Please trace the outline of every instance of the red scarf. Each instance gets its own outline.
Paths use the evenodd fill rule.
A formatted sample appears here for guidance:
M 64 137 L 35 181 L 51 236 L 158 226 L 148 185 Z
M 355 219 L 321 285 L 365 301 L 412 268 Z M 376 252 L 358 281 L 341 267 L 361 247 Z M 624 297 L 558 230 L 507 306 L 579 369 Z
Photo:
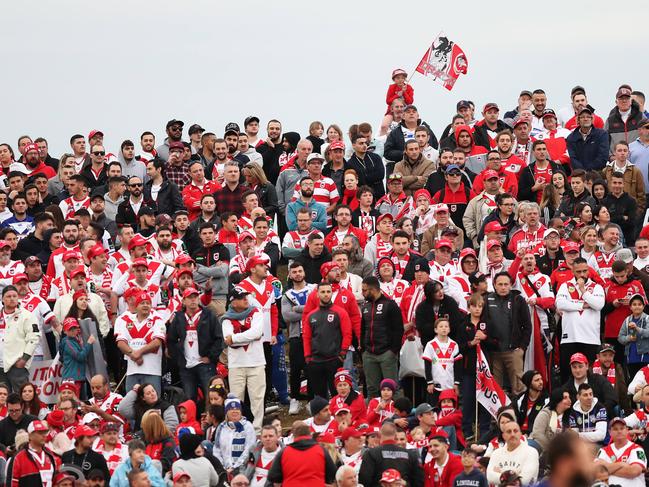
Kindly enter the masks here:
M 611 366 L 608 370 L 607 374 L 607 378 L 610 384 L 615 387 L 616 382 L 615 365 L 613 362 Z M 600 375 L 604 375 L 600 360 L 596 360 L 593 364 L 592 369 L 593 373 Z

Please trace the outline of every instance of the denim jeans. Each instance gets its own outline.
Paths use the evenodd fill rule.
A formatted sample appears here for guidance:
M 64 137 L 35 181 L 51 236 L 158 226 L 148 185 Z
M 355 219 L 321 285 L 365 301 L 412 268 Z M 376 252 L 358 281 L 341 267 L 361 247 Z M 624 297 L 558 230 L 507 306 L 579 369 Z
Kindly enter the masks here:
M 133 374 L 127 376 L 125 380 L 125 386 L 127 392 L 133 389 L 136 384 L 141 384 L 148 383 L 152 385 L 155 389 L 160 398 L 162 393 L 161 386 L 161 376 L 156 375 L 144 374 Z
M 352 350 L 348 350 L 343 364 L 343 368 L 347 370 L 350 374 L 352 379 L 352 388 L 357 391 L 358 387 L 358 370 L 354 366 L 354 353 Z
M 202 390 L 204 399 L 208 397 L 209 379 L 215 375 L 216 371 L 215 365 L 211 363 L 201 363 L 191 368 L 179 368 L 179 374 L 181 379 L 183 391 L 188 398 L 196 402 L 197 398 L 197 390 L 199 386 Z

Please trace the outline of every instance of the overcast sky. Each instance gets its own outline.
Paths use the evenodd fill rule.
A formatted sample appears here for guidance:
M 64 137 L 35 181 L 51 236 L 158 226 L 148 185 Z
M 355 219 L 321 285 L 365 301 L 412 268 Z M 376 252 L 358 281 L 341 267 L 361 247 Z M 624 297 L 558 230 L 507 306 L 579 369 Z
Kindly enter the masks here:
M 439 136 L 459 99 L 472 99 L 479 108 L 487 101 L 496 101 L 502 109 L 511 110 L 521 89 L 545 88 L 549 107 L 558 109 L 568 104 L 570 89 L 577 84 L 585 85 L 591 103 L 604 118 L 614 102 L 615 89 L 624 82 L 649 94 L 645 41 L 641 35 L 649 15 L 649 6 L 644 1 L 629 9 L 619 2 L 600 1 L 526 2 L 353 0 L 317 2 L 292 0 L 227 2 L 221 1 L 114 0 L 104 2 L 65 0 L 55 2 L 35 1 L 4 2 L 0 49 L 4 65 L 0 140 L 15 146 L 19 134 L 47 137 L 53 156 L 69 150 L 69 136 L 99 128 L 106 134 L 106 148 L 115 152 L 126 137 L 138 141 L 140 132 L 151 129 L 162 141 L 166 121 L 174 117 L 185 121 L 186 127 L 196 122 L 221 135 L 227 121 L 242 123 L 247 114 L 259 115 L 263 126 L 269 118 L 280 118 L 286 131 L 293 130 L 305 136 L 311 120 L 340 124 L 345 131 L 350 124 L 369 120 L 376 128 L 385 108 L 385 95 L 393 68 L 401 67 L 411 72 L 440 29 L 466 51 L 470 69 L 451 92 L 417 74 L 412 81 L 420 113 Z

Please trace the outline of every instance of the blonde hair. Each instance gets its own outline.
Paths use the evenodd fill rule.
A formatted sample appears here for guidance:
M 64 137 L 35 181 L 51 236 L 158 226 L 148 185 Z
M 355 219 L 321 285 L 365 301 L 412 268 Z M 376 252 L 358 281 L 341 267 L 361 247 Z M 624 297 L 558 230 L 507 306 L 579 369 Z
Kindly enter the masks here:
M 314 135 L 315 129 L 316 131 L 319 127 L 320 128 L 324 131 L 324 127 L 321 121 L 314 121 L 310 123 L 309 128 L 309 133 L 312 137 Z
M 57 174 L 60 180 L 62 181 L 61 179 L 62 171 L 65 165 L 64 162 L 69 158 L 73 158 L 73 168 L 74 166 L 74 155 L 70 153 L 65 153 L 60 157 L 59 162 L 59 164 Z
M 267 185 L 268 181 L 263 169 L 258 163 L 254 162 L 248 162 L 243 168 L 248 170 L 254 178 L 256 178 L 260 186 Z
M 172 436 L 167 426 L 161 416 L 156 412 L 152 410 L 148 410 L 143 415 L 141 422 L 141 428 L 144 435 L 144 438 L 147 443 L 157 443 Z

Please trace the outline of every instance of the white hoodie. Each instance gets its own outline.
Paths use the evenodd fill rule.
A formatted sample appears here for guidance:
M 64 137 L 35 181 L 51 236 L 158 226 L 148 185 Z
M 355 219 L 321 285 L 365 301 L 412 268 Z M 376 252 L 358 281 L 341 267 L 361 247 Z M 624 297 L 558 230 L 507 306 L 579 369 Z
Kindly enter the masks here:
M 589 410 L 583 410 L 579 401 L 576 401 L 569 413 L 569 427 L 578 433 L 581 438 L 593 442 L 602 442 L 605 438 L 607 434 L 607 415 L 606 410 L 603 405 L 598 403 L 598 399 L 595 397 Z

